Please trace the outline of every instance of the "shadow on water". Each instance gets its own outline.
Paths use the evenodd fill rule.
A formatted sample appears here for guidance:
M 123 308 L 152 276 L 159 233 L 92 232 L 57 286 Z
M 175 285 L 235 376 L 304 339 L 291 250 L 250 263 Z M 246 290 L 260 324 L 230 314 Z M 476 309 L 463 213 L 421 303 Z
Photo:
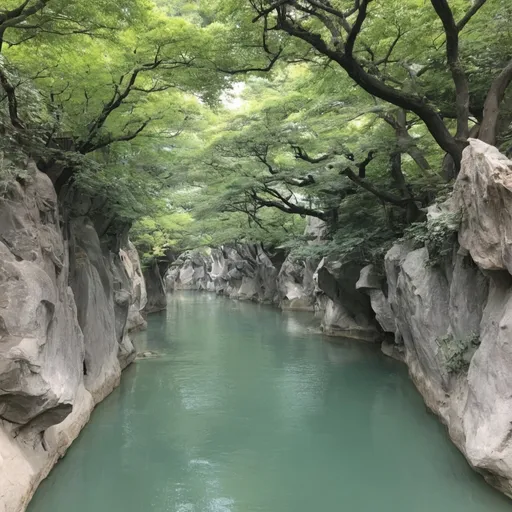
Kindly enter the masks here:
M 348 340 L 330 341 L 315 333 L 316 325 L 310 314 L 284 313 L 266 306 L 229 300 L 212 294 L 187 292 L 170 295 L 168 310 L 151 316 L 147 331 L 136 335 L 137 349 L 159 352 L 159 358 L 139 360 L 127 370 L 121 385 L 95 412 L 92 421 L 40 489 L 28 511 L 32 512 L 304 512 L 337 510 L 349 512 L 512 512 L 512 503 L 487 485 L 468 465 L 449 441 L 442 425 L 428 412 L 409 379 L 404 366 L 381 355 L 375 347 Z

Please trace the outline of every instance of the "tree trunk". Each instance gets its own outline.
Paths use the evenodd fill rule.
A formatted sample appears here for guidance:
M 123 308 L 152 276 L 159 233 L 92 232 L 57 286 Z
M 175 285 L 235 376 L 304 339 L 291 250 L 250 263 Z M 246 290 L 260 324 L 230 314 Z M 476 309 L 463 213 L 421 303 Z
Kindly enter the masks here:
M 479 133 L 479 139 L 489 144 L 494 145 L 496 144 L 498 122 L 500 111 L 500 105 L 504 98 L 506 90 L 512 80 L 512 59 L 493 82 L 485 100 L 483 119 Z
M 0 68 L 0 85 L 6 93 L 8 105 L 8 109 L 11 123 L 14 127 L 20 129 L 24 129 L 24 126 L 18 114 L 18 104 L 17 100 L 15 87 L 11 84 L 4 69 Z
M 427 176 L 431 174 L 431 168 L 429 163 L 417 145 L 415 140 L 409 133 L 407 129 L 407 124 L 406 112 L 404 109 L 400 109 L 397 114 L 394 125 L 398 146 L 402 153 L 402 154 L 407 153 L 412 158 L 423 173 L 423 174 Z

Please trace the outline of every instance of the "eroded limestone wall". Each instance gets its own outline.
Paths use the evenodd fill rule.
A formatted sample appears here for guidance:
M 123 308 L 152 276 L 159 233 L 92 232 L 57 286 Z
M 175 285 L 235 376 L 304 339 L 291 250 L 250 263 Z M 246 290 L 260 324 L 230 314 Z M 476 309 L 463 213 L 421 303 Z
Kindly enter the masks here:
M 429 213 L 430 220 L 443 213 L 460 214 L 461 222 L 452 256 L 441 262 L 432 260 L 427 248 L 414 249 L 406 244 L 396 245 L 387 253 L 385 261 L 388 294 L 375 309 L 379 320 L 382 309 L 386 309 L 381 324 L 384 330 L 395 333 L 395 344 L 386 350 L 398 351 L 403 355 L 411 376 L 428 405 L 445 423 L 452 439 L 475 469 L 481 472 L 490 483 L 512 497 L 512 284 L 509 229 L 512 224 L 512 163 L 495 148 L 477 140 L 470 140 L 470 145 L 465 149 L 462 168 L 455 185 L 452 198 L 443 204 L 434 206 Z
M 140 314 L 145 302 L 145 287 L 136 250 L 130 244 L 122 251 L 113 251 L 100 239 L 92 222 L 85 214 L 63 218 L 55 190 L 49 178 L 29 162 L 29 177 L 22 183 L 14 182 L 0 199 L 0 512 L 22 512 L 38 485 L 86 424 L 93 409 L 119 382 L 121 370 L 133 360 L 135 353 L 128 331 L 145 324 Z

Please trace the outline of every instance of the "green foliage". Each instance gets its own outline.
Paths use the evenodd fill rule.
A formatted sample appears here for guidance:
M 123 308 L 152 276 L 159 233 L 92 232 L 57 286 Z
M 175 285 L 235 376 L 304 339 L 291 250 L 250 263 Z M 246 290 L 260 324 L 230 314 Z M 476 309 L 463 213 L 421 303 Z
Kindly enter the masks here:
M 169 251 L 176 254 L 188 249 L 188 244 L 196 245 L 201 245 L 202 241 L 192 238 L 188 239 L 190 235 L 190 231 L 193 220 L 189 214 L 182 212 L 180 213 L 170 213 L 161 215 L 157 215 L 152 218 L 148 217 L 144 217 L 136 222 L 131 231 L 131 237 L 141 255 L 141 259 L 143 266 L 147 266 L 152 260 L 164 258 Z
M 432 217 L 425 222 L 415 223 L 405 229 L 403 240 L 412 243 L 414 248 L 427 247 L 429 256 L 428 264 L 434 266 L 442 264 L 452 253 L 456 239 L 456 235 L 460 225 L 461 215 L 457 212 L 444 211 Z
M 3 164 L 1 186 L 24 179 L 19 149 L 51 167 L 73 168 L 74 184 L 124 224 L 134 224 L 132 234 L 146 261 L 191 248 L 257 240 L 267 245 L 290 247 L 299 258 L 329 256 L 344 262 L 379 263 L 391 244 L 401 236 L 416 246 L 427 246 L 432 264 L 439 264 L 449 254 L 458 224 L 458 216 L 442 213 L 425 222 L 406 227 L 447 190 L 439 176 L 444 154 L 420 118 L 363 92 L 332 60 L 314 52 L 311 46 L 278 30 L 269 30 L 262 41 L 262 18 L 254 22 L 254 2 L 235 0 L 123 0 L 118 2 L 49 0 L 46 7 L 6 27 L 1 48 L 0 69 L 15 91 L 22 128 L 12 129 L 8 95 L 0 92 L 0 149 L 17 165 Z M 445 62 L 443 27 L 433 8 L 418 0 L 372 2 L 355 48 L 361 64 L 371 75 L 436 107 L 450 131 L 454 129 L 454 86 Z M 502 49 L 511 47 L 512 8 L 506 0 L 497 0 L 484 6 L 461 33 L 461 61 L 469 78 L 474 118 L 479 118 L 487 90 L 510 56 Z M 309 244 L 303 236 L 306 215 L 319 217 L 328 223 L 325 244 Z M 500 142 L 504 148 L 512 142 L 512 102 L 505 97 Z M 318 17 L 305 16 L 301 23 L 330 42 L 332 38 Z M 470 0 L 449 0 L 458 20 L 471 4 Z M 0 12 L 17 7 L 20 0 L 4 0 Z M 354 4 L 347 0 L 333 2 L 340 9 Z
M 480 344 L 480 339 L 478 333 L 473 333 L 462 338 L 455 338 L 452 333 L 436 339 L 438 345 L 444 361 L 445 366 L 449 373 L 456 374 L 467 371 L 469 367 L 471 359 Z
M 30 178 L 33 170 L 28 169 L 21 163 L 18 165 L 10 159 L 7 159 L 2 151 L 0 151 L 0 197 L 7 195 L 13 185 L 17 182 L 22 182 Z
M 301 259 L 311 258 L 317 260 L 324 257 L 328 257 L 344 263 L 354 262 L 362 266 L 372 263 L 377 270 L 383 271 L 382 265 L 385 254 L 400 235 L 404 226 L 398 221 L 392 222 L 393 212 L 379 204 L 374 197 L 366 193 L 359 193 L 345 199 L 341 204 L 338 225 L 327 241 L 320 243 L 308 243 L 307 237 L 301 237 L 285 244 L 296 258 Z

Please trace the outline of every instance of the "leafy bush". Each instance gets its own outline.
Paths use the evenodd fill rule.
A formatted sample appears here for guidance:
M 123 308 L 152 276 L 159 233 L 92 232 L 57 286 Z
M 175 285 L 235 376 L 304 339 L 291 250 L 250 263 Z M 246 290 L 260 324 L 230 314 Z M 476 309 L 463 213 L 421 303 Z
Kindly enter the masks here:
M 445 366 L 450 374 L 455 374 L 467 371 L 472 357 L 480 344 L 480 339 L 478 333 L 473 333 L 463 338 L 455 338 L 452 333 L 436 339 L 436 341 L 443 357 Z

